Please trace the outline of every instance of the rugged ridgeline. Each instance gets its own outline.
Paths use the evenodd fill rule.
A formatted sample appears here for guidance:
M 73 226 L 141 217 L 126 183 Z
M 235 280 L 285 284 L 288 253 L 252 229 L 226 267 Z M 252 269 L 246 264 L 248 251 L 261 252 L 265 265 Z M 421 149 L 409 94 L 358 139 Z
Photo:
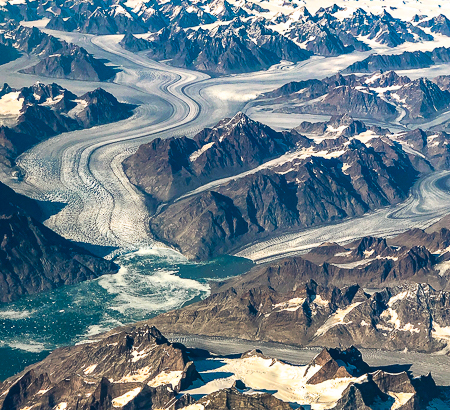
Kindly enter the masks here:
M 382 130 L 377 128 L 370 129 L 346 116 L 333 118 L 329 123 L 320 125 L 331 134 L 317 143 L 295 131 L 279 133 L 262 124 L 251 120 L 243 114 L 237 114 L 234 118 L 224 120 L 211 129 L 205 129 L 192 139 L 185 138 L 157 139 L 140 147 L 136 153 L 124 161 L 124 169 L 131 182 L 148 195 L 151 211 L 155 213 L 150 222 L 150 227 L 155 237 L 177 248 L 188 257 L 195 259 L 205 259 L 222 254 L 269 235 L 307 227 L 338 220 L 350 216 L 361 215 L 370 210 L 405 200 L 412 185 L 421 172 L 429 172 L 433 166 L 422 156 L 407 153 Z
M 133 106 L 118 102 L 114 96 L 100 88 L 79 97 L 67 90 L 54 83 L 47 85 L 38 82 L 32 86 L 19 89 L 14 89 L 5 83 L 0 90 L 0 162 L 9 167 L 13 166 L 15 158 L 29 148 L 45 139 L 63 132 L 78 130 L 125 119 L 132 115 Z
M 419 16 L 417 15 L 413 17 L 413 21 L 417 22 L 418 27 L 429 28 L 432 33 L 438 33 L 446 36 L 450 36 L 450 21 L 445 15 L 441 14 L 432 18 L 428 18 L 425 16 Z
M 149 57 L 161 60 L 169 60 L 173 65 L 222 74 L 260 70 L 284 60 L 295 62 L 301 61 L 313 54 L 325 56 L 336 56 L 353 52 L 370 50 L 369 43 L 373 42 L 393 47 L 409 42 L 433 41 L 435 34 L 449 36 L 448 21 L 443 15 L 429 19 L 424 16 L 417 16 L 410 22 L 395 18 L 385 10 L 380 14 L 374 14 L 359 8 L 351 10 L 336 5 L 318 10 L 313 15 L 303 6 L 303 2 L 295 0 L 283 2 L 283 7 L 276 6 L 276 10 L 262 2 L 245 1 L 231 4 L 225 0 L 209 0 L 202 2 L 187 0 L 172 2 L 157 0 L 148 2 L 130 1 L 97 0 L 89 2 L 78 0 L 69 3 L 60 1 L 49 4 L 40 0 L 21 4 L 8 2 L 2 8 L 2 21 L 35 20 L 41 18 L 50 18 L 46 28 L 51 29 L 100 35 L 126 33 L 121 45 L 130 51 L 149 50 Z M 143 39 L 132 36 L 133 34 L 153 33 Z
M 363 36 L 392 48 L 408 41 L 425 41 L 434 38 L 415 25 L 394 18 L 386 12 L 379 16 L 371 14 L 359 9 L 349 18 L 340 20 L 332 15 L 344 9 L 336 7 L 319 10 L 313 17 L 305 7 L 286 16 L 281 14 L 269 21 L 259 16 L 252 19 L 244 18 L 236 15 L 231 22 L 209 29 L 186 30 L 172 25 L 164 28 L 156 34 L 148 36 L 144 39 L 135 37 L 129 32 L 121 42 L 122 46 L 131 51 L 150 50 L 148 57 L 159 60 L 169 60 L 173 65 L 223 74 L 260 70 L 284 60 L 295 62 L 308 58 L 308 53 L 326 56 L 335 56 L 356 51 L 368 51 L 370 47 L 356 37 Z M 279 26 L 286 27 L 280 30 Z
M 282 60 L 297 62 L 308 59 L 311 53 L 303 49 L 291 40 L 267 27 L 259 21 L 244 22 L 238 18 L 226 25 L 220 26 L 210 30 L 184 30 L 178 27 L 166 28 L 146 39 L 138 39 L 131 34 L 126 35 L 121 43 L 123 47 L 131 51 L 149 50 L 148 56 L 153 59 L 160 60 L 169 60 L 175 66 L 222 74 L 228 74 L 255 71 L 266 69 Z
M 428 41 L 433 39 L 433 35 L 426 33 L 423 28 L 431 28 L 431 32 L 448 35 L 444 21 L 437 19 L 426 19 L 422 16 L 409 23 L 395 18 L 386 11 L 380 14 L 373 14 L 360 8 L 344 13 L 346 17 L 340 17 L 340 12 L 348 10 L 336 5 L 318 10 L 315 14 L 311 14 L 303 5 L 305 3 L 296 0 L 283 3 L 283 7 L 274 11 L 262 2 L 243 2 L 231 4 L 225 0 L 211 0 L 203 2 L 184 0 L 175 3 L 162 1 L 140 2 L 116 2 L 111 0 L 86 2 L 78 0 L 67 4 L 59 0 L 52 6 L 40 1 L 21 4 L 6 4 L 3 9 L 3 19 L 30 20 L 42 17 L 50 18 L 47 28 L 93 34 L 140 33 L 155 32 L 163 28 L 172 27 L 191 28 L 218 22 L 225 24 L 237 18 L 258 19 L 267 27 L 274 26 L 280 33 L 300 44 L 306 49 L 322 55 L 337 55 L 357 50 L 366 50 L 370 47 L 357 37 L 363 37 L 393 47 L 408 42 Z
M 74 284 L 82 281 L 96 278 L 104 274 L 109 274 L 117 272 L 118 268 L 114 263 L 95 256 L 53 232 L 37 221 L 34 217 L 39 217 L 37 204 L 32 200 L 17 194 L 5 185 L 0 182 L 0 235 L 1 239 L 0 248 L 0 303 L 13 301 L 25 295 L 51 290 L 64 285 Z
M 22 72 L 47 77 L 95 81 L 104 81 L 112 79 L 115 75 L 116 71 L 113 67 L 105 65 L 105 63 L 95 58 L 83 48 L 56 38 L 41 31 L 37 28 L 24 27 L 12 21 L 10 21 L 0 26 L 0 44 L 8 50 L 13 50 L 39 57 L 40 61 L 36 65 L 22 69 Z
M 175 2 L 157 1 L 145 2 L 117 2 L 112 0 L 87 2 L 77 1 L 69 3 L 57 2 L 52 7 L 40 1 L 22 4 L 7 4 L 4 9 L 4 20 L 9 18 L 16 21 L 46 17 L 50 19 L 46 27 L 50 29 L 79 32 L 98 35 L 126 33 L 121 45 L 131 51 L 149 49 L 149 57 L 161 60 L 170 60 L 173 65 L 222 74 L 260 70 L 284 60 L 295 62 L 304 60 L 312 54 L 327 56 L 336 56 L 353 52 L 370 50 L 369 42 L 374 41 L 392 48 L 408 42 L 432 41 L 434 36 L 423 30 L 447 35 L 443 23 L 421 20 L 410 22 L 395 18 L 386 11 L 378 15 L 366 11 L 360 8 L 350 12 L 336 5 L 318 10 L 315 14 L 311 14 L 299 1 L 283 2 L 283 8 L 277 7 L 277 12 L 261 3 L 247 1 L 231 4 L 224 0 L 216 0 L 201 2 L 186 0 Z M 133 34 L 149 33 L 154 33 L 144 39 L 134 37 Z M 345 17 L 341 17 L 340 12 L 345 12 Z M 207 26 L 215 22 L 215 27 Z
M 327 139 L 333 139 L 342 136 L 359 139 L 358 140 L 369 143 L 374 135 L 382 135 L 386 138 L 392 139 L 396 142 L 401 144 L 407 150 L 412 147 L 416 152 L 416 155 L 410 155 L 410 158 L 415 168 L 423 172 L 428 172 L 428 169 L 441 170 L 450 168 L 450 141 L 449 126 L 448 122 L 441 123 L 425 131 L 419 128 L 409 131 L 403 131 L 393 134 L 387 129 L 384 129 L 377 126 L 367 126 L 362 122 L 354 119 L 348 115 L 344 114 L 345 115 L 332 117 L 329 121 L 312 123 L 307 121 L 302 122 L 295 130 L 300 133 L 306 135 L 310 138 Z M 439 84 L 440 80 L 446 81 L 449 77 L 443 76 L 433 80 Z M 440 85 L 444 90 L 448 90 L 448 84 Z M 422 109 L 426 111 L 426 103 L 421 105 Z M 427 95 L 425 99 L 432 104 Z
M 111 1 L 84 3 L 86 2 L 75 2 L 69 7 L 59 4 L 60 11 L 54 14 L 49 10 L 38 10 L 33 13 L 52 18 L 46 28 L 70 31 L 77 30 L 81 32 L 93 34 L 137 33 L 154 32 L 166 27 L 178 26 L 184 28 L 195 27 L 216 22 L 226 23 L 237 18 L 252 18 L 261 20 L 266 26 L 274 26 L 284 23 L 278 30 L 312 51 L 326 55 L 336 55 L 356 50 L 368 50 L 368 46 L 356 38 L 361 36 L 392 47 L 408 42 L 426 41 L 434 38 L 423 31 L 424 22 L 407 22 L 394 18 L 387 12 L 376 15 L 359 8 L 344 18 L 337 18 L 336 14 L 346 9 L 336 5 L 318 10 L 315 14 L 311 14 L 299 1 L 285 2 L 282 9 L 278 8 L 275 13 L 264 7 L 264 3 L 244 2 L 232 5 L 225 0 L 214 0 L 201 3 L 184 0 L 176 3 L 170 3 L 161 1 L 145 2 L 115 2 Z M 445 35 L 445 30 L 435 31 Z M 317 40 L 314 45 L 314 35 Z
M 288 410 L 294 408 L 327 408 L 337 410 L 354 408 L 371 409 L 373 405 L 404 410 L 423 409 L 429 404 L 444 404 L 438 397 L 440 393 L 431 376 L 412 378 L 407 372 L 391 373 L 369 368 L 356 348 L 340 349 L 325 349 L 306 366 L 294 366 L 266 357 L 259 351 L 249 351 L 236 358 L 209 357 L 205 351 L 202 356 L 195 354 L 190 357 L 191 352 L 180 344 L 171 344 L 155 327 L 136 327 L 128 332 L 120 331 L 74 347 L 57 349 L 41 362 L 30 366 L 21 373 L 0 384 L 0 409 L 13 410 L 36 408 L 43 410 L 101 409 L 106 410 L 117 408 L 141 410 L 158 409 L 215 410 L 245 408 L 260 410 Z M 288 396 L 285 391 L 293 391 Z M 290 399 L 291 404 L 282 399 Z
M 257 266 L 244 275 L 219 283 L 212 283 L 212 295 L 202 301 L 180 309 L 162 314 L 148 322 L 161 329 L 175 333 L 230 337 L 277 342 L 305 346 L 330 346 L 352 344 L 363 347 L 396 350 L 408 349 L 414 351 L 447 353 L 450 349 L 450 319 L 448 312 L 450 305 L 450 255 L 448 251 L 450 233 L 448 229 L 436 227 L 435 231 L 426 232 L 416 229 L 389 240 L 395 245 L 389 245 L 384 239 L 364 238 L 344 246 L 328 242 L 300 257 L 285 258 L 279 261 Z M 364 288 L 377 289 L 367 293 Z
M 341 72 L 344 74 L 355 73 L 370 73 L 381 70 L 385 71 L 394 70 L 404 70 L 426 68 L 436 65 L 450 62 L 450 48 L 440 47 L 430 51 L 424 51 L 405 52 L 401 54 L 387 55 L 373 54 L 361 61 L 354 63 Z
M 7 380 L 0 385 L 0 409 L 5 410 L 16 410 L 33 407 L 43 409 L 108 409 L 126 407 L 131 409 L 160 409 L 172 402 L 175 410 L 194 401 L 188 396 L 177 399 L 177 393 L 188 386 L 199 377 L 192 362 L 189 362 L 184 346 L 171 344 L 154 328 L 141 328 L 129 333 L 121 332 L 94 342 L 71 347 L 58 349 L 41 362 L 27 368 L 24 372 Z
M 426 122 L 449 110 L 450 104 L 450 94 L 446 76 L 440 77 L 434 82 L 426 78 L 420 78 L 413 80 L 405 76 L 399 76 L 393 71 L 383 73 L 376 73 L 364 76 L 349 75 L 345 76 L 340 74 L 320 80 L 314 79 L 289 83 L 271 92 L 265 93 L 258 97 L 254 104 L 274 112 L 325 115 L 339 115 L 346 114 L 362 119 L 375 120 L 384 124 L 392 123 L 396 124 L 420 126 L 420 123 Z M 274 110 L 269 106 L 274 104 L 278 105 Z
M 373 54 L 361 61 L 356 62 L 341 72 L 345 73 L 371 73 L 380 70 L 386 71 L 393 70 L 403 70 L 425 68 L 440 64 L 447 64 L 450 60 L 450 49 L 445 47 L 438 47 L 431 51 L 414 51 L 412 52 L 406 51 L 400 54 L 389 54 L 387 55 Z M 428 29 L 434 34 L 439 34 L 445 36 L 450 36 L 450 21 L 446 16 L 442 15 L 430 18 L 426 16 L 414 16 L 412 23 L 416 29 Z M 369 24 L 369 21 L 364 22 Z
M 370 46 L 359 38 L 365 38 L 390 47 L 395 47 L 406 42 L 429 41 L 434 38 L 411 22 L 406 22 L 395 18 L 385 10 L 382 14 L 376 15 L 359 8 L 346 18 L 337 18 L 336 14 L 346 9 L 335 5 L 324 9 L 320 8 L 313 16 L 305 7 L 285 18 L 278 16 L 277 22 L 289 23 L 284 33 L 288 37 L 305 45 L 306 49 L 320 55 L 333 56 L 344 54 L 357 50 L 364 51 L 370 50 Z

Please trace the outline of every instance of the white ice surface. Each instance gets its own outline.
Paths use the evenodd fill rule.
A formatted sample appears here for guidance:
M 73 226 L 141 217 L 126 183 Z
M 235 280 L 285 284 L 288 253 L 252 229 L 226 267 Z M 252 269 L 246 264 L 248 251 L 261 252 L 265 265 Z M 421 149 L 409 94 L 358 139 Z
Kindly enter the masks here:
M 84 369 L 83 371 L 85 375 L 88 375 L 94 372 L 96 367 L 97 367 L 97 364 L 92 364 L 94 365 L 91 365 Z
M 150 387 L 157 387 L 163 385 L 169 384 L 174 388 L 178 385 L 182 377 L 183 372 L 181 371 L 174 371 L 166 372 L 168 371 L 163 371 L 154 378 L 147 383 Z
M 314 410 L 330 409 L 341 396 L 346 387 L 357 378 L 344 378 L 328 381 L 315 385 L 307 385 L 307 381 L 315 372 L 319 370 L 320 366 L 310 370 L 305 376 L 306 366 L 295 366 L 276 361 L 273 364 L 272 359 L 264 359 L 257 356 L 243 359 L 209 359 L 204 362 L 204 368 L 214 369 L 202 371 L 202 363 L 196 362 L 196 366 L 200 371 L 201 376 L 205 380 L 205 384 L 197 383 L 187 390 L 188 393 L 198 395 L 206 395 L 221 388 L 229 388 L 237 378 L 243 381 L 246 386 L 256 391 L 275 391 L 274 396 L 282 400 L 310 406 Z
M 0 126 L 13 126 L 16 122 L 21 113 L 23 107 L 24 99 L 19 97 L 20 92 L 19 91 L 6 94 L 0 98 Z
M 438 220 L 450 212 L 450 193 L 437 187 L 439 182 L 446 183 L 450 177 L 450 172 L 442 171 L 427 176 L 417 184 L 408 200 L 398 205 L 393 206 L 370 213 L 358 218 L 349 219 L 329 226 L 313 228 L 294 233 L 277 236 L 248 247 L 240 251 L 235 255 L 248 258 L 258 262 L 274 259 L 284 256 L 303 253 L 326 242 L 335 242 L 342 244 L 368 235 L 375 236 L 393 236 L 410 228 L 425 228 Z
M 121 162 L 136 150 L 139 145 L 155 138 L 194 134 L 206 126 L 211 126 L 223 118 L 232 116 L 240 110 L 246 110 L 246 103 L 241 96 L 252 96 L 256 93 L 270 91 L 290 81 L 328 76 L 369 54 L 357 53 L 331 58 L 315 57 L 297 64 L 283 62 L 262 72 L 211 78 L 204 74 L 171 67 L 149 60 L 143 55 L 125 51 L 119 45 L 122 35 L 102 36 L 98 37 L 77 33 L 70 33 L 44 30 L 62 39 L 79 44 L 99 58 L 105 58 L 124 69 L 116 76 L 115 83 L 101 83 L 102 87 L 111 92 L 121 100 L 140 104 L 133 117 L 127 120 L 86 130 L 63 134 L 40 144 L 21 156 L 17 161 L 26 173 L 25 181 L 10 179 L 5 174 L 0 178 L 18 191 L 41 200 L 58 202 L 67 204 L 60 212 L 47 220 L 46 225 L 69 239 L 127 250 L 160 246 L 149 239 L 148 224 L 149 217 L 142 194 L 130 184 L 123 171 Z M 39 78 L 18 73 L 26 61 L 24 57 L 1 67 L 4 80 L 16 87 L 27 85 Z M 397 220 L 387 227 L 389 232 L 394 228 L 404 230 L 415 224 L 426 225 L 434 220 L 445 212 L 440 204 L 430 212 L 415 215 L 399 224 Z M 78 94 L 99 87 L 99 83 L 59 80 L 59 84 Z M 386 232 L 386 224 L 381 223 L 378 232 Z M 296 244 L 285 247 L 289 249 L 305 246 Z M 414 207 L 414 202 L 409 201 L 404 207 Z M 43 25 L 39 22 L 27 22 L 27 25 Z M 253 254 L 253 248 L 251 252 L 242 252 L 242 256 Z M 271 117 L 268 113 L 265 120 L 270 123 Z M 433 189 L 430 202 L 436 197 Z
M 343 324 L 350 323 L 352 322 L 345 321 L 345 317 L 355 308 L 363 302 L 359 302 L 350 305 L 344 309 L 339 309 L 327 319 L 327 321 L 315 332 L 315 337 L 319 337 L 325 334 L 332 328 L 338 325 Z
M 122 407 L 124 406 L 138 395 L 142 389 L 142 387 L 138 387 L 120 396 L 113 399 L 112 401 L 113 407 Z

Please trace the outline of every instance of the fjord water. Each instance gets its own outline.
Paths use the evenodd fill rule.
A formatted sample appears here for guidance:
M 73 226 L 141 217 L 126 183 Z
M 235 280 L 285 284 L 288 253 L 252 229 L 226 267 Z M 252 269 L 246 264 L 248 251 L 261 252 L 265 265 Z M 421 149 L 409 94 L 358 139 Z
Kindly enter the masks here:
M 61 346 L 73 345 L 95 335 L 120 325 L 150 318 L 158 314 L 204 298 L 209 294 L 208 281 L 218 280 L 244 273 L 252 266 L 252 262 L 246 259 L 226 256 L 204 263 L 191 263 L 175 252 L 151 249 L 147 249 L 121 256 L 116 261 L 121 268 L 117 274 L 103 276 L 98 279 L 23 298 L 18 301 L 0 307 L 0 352 L 1 358 L 0 381 L 24 369 L 27 365 L 43 359 L 52 350 Z

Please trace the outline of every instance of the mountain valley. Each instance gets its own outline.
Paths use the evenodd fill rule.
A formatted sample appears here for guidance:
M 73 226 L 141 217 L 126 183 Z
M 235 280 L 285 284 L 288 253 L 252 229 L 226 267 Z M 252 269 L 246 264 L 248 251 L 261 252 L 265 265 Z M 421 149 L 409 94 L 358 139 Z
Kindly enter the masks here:
M 319 0 L 51 0 L 0 0 L 0 107 L 0 395 L 0 410 L 214 409 L 309 410 L 438 410 L 450 408 L 449 374 L 450 356 L 450 74 L 450 5 L 436 0 L 351 0 L 345 1 Z
M 346 115 L 333 117 L 328 123 L 304 123 L 290 132 L 279 133 L 238 113 L 234 118 L 224 120 L 211 129 L 205 129 L 191 140 L 184 138 L 155 141 L 143 146 L 124 162 L 124 169 L 131 182 L 148 195 L 151 212 L 156 212 L 150 220 L 150 229 L 157 239 L 174 246 L 184 254 L 194 259 L 207 259 L 243 246 L 248 243 L 276 232 L 288 232 L 360 215 L 374 209 L 403 201 L 418 177 L 438 169 L 446 169 L 447 144 L 439 148 L 437 136 L 431 134 L 434 148 L 429 151 L 427 147 L 414 144 L 417 151 L 410 150 L 409 133 L 394 135 L 385 129 L 370 127 Z M 263 145 L 272 158 L 262 158 L 258 151 Z M 443 141 L 448 140 L 447 134 L 441 134 Z M 303 136 L 298 132 L 303 132 L 313 138 Z M 432 154 L 429 160 L 423 153 Z M 240 144 L 234 142 L 238 135 Z

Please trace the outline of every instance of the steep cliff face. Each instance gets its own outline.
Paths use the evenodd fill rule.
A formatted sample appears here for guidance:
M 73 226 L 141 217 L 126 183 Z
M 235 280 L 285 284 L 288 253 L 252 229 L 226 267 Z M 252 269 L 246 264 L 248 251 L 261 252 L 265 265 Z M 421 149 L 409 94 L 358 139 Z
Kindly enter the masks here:
M 114 273 L 118 271 L 118 266 L 111 262 L 95 256 L 73 244 L 42 225 L 25 212 L 38 207 L 33 201 L 18 195 L 0 182 L 0 239 L 0 302 L 9 302 L 17 299 L 22 296 L 51 290 L 64 285 L 68 285 L 95 278 L 101 275 Z

